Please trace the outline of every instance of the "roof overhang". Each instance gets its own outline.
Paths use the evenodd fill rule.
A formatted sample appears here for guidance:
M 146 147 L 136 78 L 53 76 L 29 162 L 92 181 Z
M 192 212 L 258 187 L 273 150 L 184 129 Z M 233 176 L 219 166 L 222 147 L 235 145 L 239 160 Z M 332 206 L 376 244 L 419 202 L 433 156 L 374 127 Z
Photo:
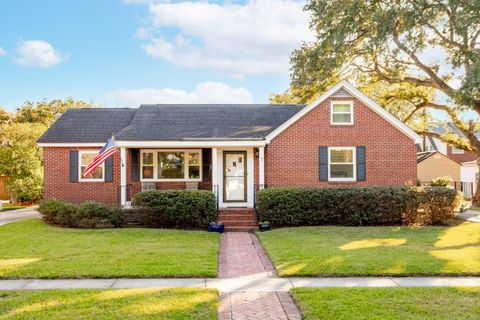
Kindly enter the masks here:
M 243 140 L 239 141 L 209 140 L 205 141 L 201 140 L 184 140 L 180 141 L 116 141 L 116 145 L 121 148 L 149 148 L 180 147 L 206 147 L 204 148 L 213 147 L 261 147 L 266 145 L 266 141 L 262 140 Z M 38 147 L 103 147 L 105 143 L 38 143 Z
M 343 89 L 362 102 L 410 138 L 416 143 L 421 143 L 423 139 L 410 128 L 372 100 L 356 88 L 346 80 L 342 80 L 300 111 L 268 135 L 266 138 L 267 143 L 270 143 L 270 141 L 320 104 L 339 90 Z

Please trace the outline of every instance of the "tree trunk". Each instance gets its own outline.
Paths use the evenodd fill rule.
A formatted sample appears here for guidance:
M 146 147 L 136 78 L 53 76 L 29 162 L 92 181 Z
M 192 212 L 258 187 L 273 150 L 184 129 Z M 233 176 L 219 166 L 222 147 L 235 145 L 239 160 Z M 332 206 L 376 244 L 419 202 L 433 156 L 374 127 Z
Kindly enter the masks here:
M 478 206 L 480 206 L 480 150 L 478 151 L 477 152 L 477 167 L 479 171 L 478 172 L 476 176 L 476 191 L 474 196 L 472 200 L 473 201 L 473 205 Z

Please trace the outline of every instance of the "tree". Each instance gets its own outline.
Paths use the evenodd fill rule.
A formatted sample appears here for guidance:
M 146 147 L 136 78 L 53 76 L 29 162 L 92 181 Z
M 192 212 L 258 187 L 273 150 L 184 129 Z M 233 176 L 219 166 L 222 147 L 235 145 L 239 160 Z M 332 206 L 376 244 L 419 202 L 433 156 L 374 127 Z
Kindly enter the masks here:
M 20 200 L 25 201 L 37 201 L 41 199 L 43 182 L 43 174 L 42 153 L 40 148 L 35 144 L 38 139 L 58 117 L 70 108 L 85 108 L 92 107 L 92 105 L 82 101 L 70 98 L 63 100 L 42 101 L 37 103 L 27 102 L 11 114 L 0 108 L 0 174 L 9 176 L 9 186 L 16 191 Z
M 299 49 L 294 51 L 291 58 L 292 67 L 290 88 L 286 93 L 272 96 L 272 101 L 310 102 L 316 95 L 342 78 L 347 78 L 361 87 L 373 86 L 374 96 L 381 103 L 397 110 L 397 116 L 411 126 L 420 134 L 434 136 L 448 143 L 477 154 L 480 169 L 480 140 L 476 135 L 480 130 L 480 50 L 480 1 L 464 0 L 308 0 L 305 9 L 311 13 L 311 27 L 316 33 L 316 40 L 312 43 L 306 43 Z M 430 116 L 428 110 L 442 110 L 448 117 L 450 122 L 461 132 L 460 136 L 451 131 L 441 135 L 436 133 L 419 120 Z M 462 116 L 467 110 L 476 114 L 477 119 L 465 120 Z M 480 181 L 474 201 L 480 202 Z

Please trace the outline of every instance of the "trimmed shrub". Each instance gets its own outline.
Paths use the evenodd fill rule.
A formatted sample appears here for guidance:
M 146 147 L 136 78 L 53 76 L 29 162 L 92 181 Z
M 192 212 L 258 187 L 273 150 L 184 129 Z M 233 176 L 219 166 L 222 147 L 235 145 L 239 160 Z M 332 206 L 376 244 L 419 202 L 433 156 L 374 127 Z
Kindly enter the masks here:
M 411 187 L 327 187 L 323 188 L 268 188 L 258 192 L 257 213 L 261 221 L 270 221 L 272 225 L 283 226 L 324 225 L 375 225 L 426 224 L 443 224 L 455 217 L 454 210 L 459 203 L 460 195 L 454 190 L 442 187 L 415 188 Z
M 40 204 L 38 210 L 41 214 L 43 220 L 48 223 L 53 224 L 65 226 L 74 226 L 74 217 L 76 216 L 78 208 L 75 205 L 65 201 L 53 199 L 45 201 L 43 201 Z
M 41 214 L 44 221 L 51 224 L 59 225 L 68 227 L 91 228 L 98 228 L 121 227 L 125 222 L 125 213 L 119 208 L 110 209 L 102 204 L 91 201 L 85 202 L 78 206 L 62 200 L 51 199 L 46 201 L 41 202 L 38 210 Z
M 444 176 L 440 177 L 434 178 L 431 180 L 431 186 L 441 186 L 446 187 L 450 185 L 452 181 L 452 178 L 449 176 Z
M 201 228 L 205 228 L 210 222 L 216 220 L 216 201 L 213 192 L 202 190 L 177 190 L 167 191 L 153 190 L 140 193 L 134 196 L 133 202 L 139 223 L 146 226 L 155 227 Z

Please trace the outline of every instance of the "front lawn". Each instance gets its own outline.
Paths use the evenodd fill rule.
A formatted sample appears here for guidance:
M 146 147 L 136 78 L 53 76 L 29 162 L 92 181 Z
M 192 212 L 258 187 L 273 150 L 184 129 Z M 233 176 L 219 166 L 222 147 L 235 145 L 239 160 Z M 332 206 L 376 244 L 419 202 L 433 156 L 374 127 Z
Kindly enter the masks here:
M 214 290 L 186 289 L 170 289 L 166 290 L 154 289 L 121 289 L 117 290 L 63 290 L 0 292 L 0 319 L 99 319 L 189 319 L 216 319 L 218 303 L 218 292 Z
M 317 276 L 404 275 L 447 275 L 480 274 L 480 223 L 462 222 L 455 226 L 447 227 L 340 227 L 331 226 L 288 228 L 258 234 L 262 243 L 281 276 Z
M 441 320 L 463 320 L 480 318 L 480 287 L 470 288 L 320 288 L 301 288 L 293 289 L 293 295 L 299 305 L 306 320 L 316 319 L 357 320 L 400 320 L 418 319 Z
M 199 231 L 191 231 L 137 228 L 92 230 L 60 228 L 47 225 L 39 220 L 25 220 L 0 227 L 0 278 L 73 278 L 92 277 L 97 278 L 132 277 L 215 277 L 217 273 L 217 258 L 219 247 L 219 234 Z
M 26 208 L 28 206 L 12 204 L 8 203 L 4 203 L 3 206 L 2 210 L 0 212 L 10 211 L 20 209 Z

